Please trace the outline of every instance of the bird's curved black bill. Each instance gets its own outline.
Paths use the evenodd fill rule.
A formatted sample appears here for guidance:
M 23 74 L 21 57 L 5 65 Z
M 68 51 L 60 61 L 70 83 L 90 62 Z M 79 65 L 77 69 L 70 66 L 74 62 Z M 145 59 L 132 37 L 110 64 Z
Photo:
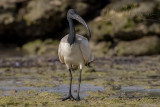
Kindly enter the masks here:
M 88 32 L 88 39 L 92 38 L 91 37 L 91 33 L 90 30 L 88 26 L 82 17 L 77 14 L 73 14 L 75 15 L 72 15 L 72 18 L 76 20 L 82 24 L 84 25 Z

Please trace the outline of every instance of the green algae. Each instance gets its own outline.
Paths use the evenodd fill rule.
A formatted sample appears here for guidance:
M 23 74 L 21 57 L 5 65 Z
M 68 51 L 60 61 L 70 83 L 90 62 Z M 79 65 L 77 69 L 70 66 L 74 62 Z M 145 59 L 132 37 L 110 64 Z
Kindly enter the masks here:
M 135 91 L 130 91 L 126 92 L 121 90 L 122 87 L 140 86 L 146 89 L 160 89 L 160 85 L 159 77 L 160 79 L 159 70 L 159 56 L 151 57 L 141 58 L 141 60 L 134 58 L 127 57 L 126 59 L 120 58 L 121 59 L 115 58 L 112 59 L 113 62 L 109 61 L 109 59 L 105 59 L 97 60 L 93 63 L 91 68 L 84 68 L 82 75 L 82 83 L 91 84 L 97 86 L 103 86 L 105 90 L 103 91 L 88 92 L 89 96 L 82 98 L 82 100 L 78 102 L 76 101 L 62 101 L 59 99 L 65 96 L 61 94 L 44 91 L 33 90 L 23 91 L 10 90 L 7 94 L 8 96 L 3 95 L 3 90 L 0 91 L 1 96 L 0 97 L 0 106 L 7 106 L 11 107 L 15 106 L 22 107 L 45 106 L 49 106 L 72 107 L 95 107 L 100 106 L 98 107 L 111 106 L 115 107 L 124 106 L 128 107 L 147 106 L 159 106 L 160 104 L 159 99 L 160 101 L 160 96 L 150 93 Z M 37 65 L 30 67 L 0 67 L 0 85 L 4 84 L 6 86 L 10 86 L 10 82 L 15 81 L 19 81 L 16 83 L 13 82 L 13 86 L 20 87 L 41 87 L 39 88 L 48 87 L 53 88 L 58 85 L 65 84 L 69 84 L 69 74 L 66 68 L 59 63 L 55 66 L 50 66 L 44 61 L 43 61 Z M 78 84 L 79 71 L 78 70 L 73 72 L 73 84 Z M 133 60 L 130 63 L 129 60 Z
M 57 55 L 57 50 L 58 44 L 59 42 L 57 40 L 47 39 L 43 41 L 39 39 L 38 40 L 32 41 L 27 43 L 22 46 L 22 51 L 26 52 L 25 53 L 25 55 L 43 55 L 43 54 L 47 55 L 48 53 L 53 55 Z
M 25 91 L 20 93 L 19 92 L 19 96 L 4 96 L 0 97 L 0 106 L 20 106 L 30 107 L 37 106 L 50 106 L 73 107 L 85 107 L 94 106 L 92 107 L 100 106 L 98 107 L 108 106 L 112 105 L 113 107 L 126 106 L 130 107 L 135 106 L 140 106 L 144 105 L 148 106 L 152 105 L 157 106 L 160 104 L 159 99 L 160 101 L 160 98 L 151 98 L 153 97 L 140 98 L 136 99 L 136 98 L 131 99 L 129 98 L 118 98 L 114 97 L 112 98 L 108 96 L 110 95 L 104 92 L 94 92 L 88 97 L 78 102 L 76 101 L 62 101 L 59 99 L 63 96 L 60 96 L 60 95 L 47 92 L 43 92 L 39 93 L 35 91 Z

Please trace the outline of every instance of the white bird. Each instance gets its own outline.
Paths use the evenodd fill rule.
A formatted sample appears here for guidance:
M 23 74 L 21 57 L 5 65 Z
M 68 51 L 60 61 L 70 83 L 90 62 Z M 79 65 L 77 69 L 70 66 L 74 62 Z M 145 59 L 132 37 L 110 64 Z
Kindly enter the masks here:
M 58 55 L 61 62 L 61 63 L 65 63 L 70 75 L 70 79 L 69 92 L 68 96 L 64 98 L 62 98 L 63 101 L 69 99 L 76 100 L 80 100 L 79 92 L 80 92 L 81 74 L 82 70 L 84 66 L 89 64 L 90 63 L 94 60 L 94 57 L 92 56 L 88 42 L 88 39 L 86 37 L 76 34 L 75 33 L 75 27 L 73 21 L 73 19 L 77 20 L 79 22 L 84 25 L 88 32 L 88 36 L 90 39 L 91 35 L 90 31 L 86 23 L 77 13 L 74 9 L 69 9 L 68 13 L 67 14 L 67 19 L 69 23 L 70 30 L 69 34 L 63 37 L 60 42 L 58 51 Z M 72 82 L 72 70 L 79 67 L 80 68 L 79 81 L 77 97 L 75 98 L 73 97 L 71 92 Z

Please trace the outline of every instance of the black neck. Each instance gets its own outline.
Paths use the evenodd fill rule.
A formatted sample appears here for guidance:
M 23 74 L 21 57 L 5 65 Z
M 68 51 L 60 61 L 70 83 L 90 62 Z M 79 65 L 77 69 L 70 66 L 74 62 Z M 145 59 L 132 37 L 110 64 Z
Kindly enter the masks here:
M 69 35 L 67 40 L 70 45 L 72 45 L 74 43 L 75 39 L 75 27 L 72 19 L 68 19 L 70 30 Z

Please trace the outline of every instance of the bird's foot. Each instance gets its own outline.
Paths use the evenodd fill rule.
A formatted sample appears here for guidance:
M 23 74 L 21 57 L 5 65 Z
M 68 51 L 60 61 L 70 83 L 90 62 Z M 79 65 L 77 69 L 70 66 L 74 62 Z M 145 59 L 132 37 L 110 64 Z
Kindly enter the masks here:
M 76 101 L 80 101 L 80 97 L 78 95 L 75 99 Z
M 67 97 L 62 98 L 62 101 L 69 100 L 67 99 L 74 100 L 76 99 L 71 95 L 68 95 Z

